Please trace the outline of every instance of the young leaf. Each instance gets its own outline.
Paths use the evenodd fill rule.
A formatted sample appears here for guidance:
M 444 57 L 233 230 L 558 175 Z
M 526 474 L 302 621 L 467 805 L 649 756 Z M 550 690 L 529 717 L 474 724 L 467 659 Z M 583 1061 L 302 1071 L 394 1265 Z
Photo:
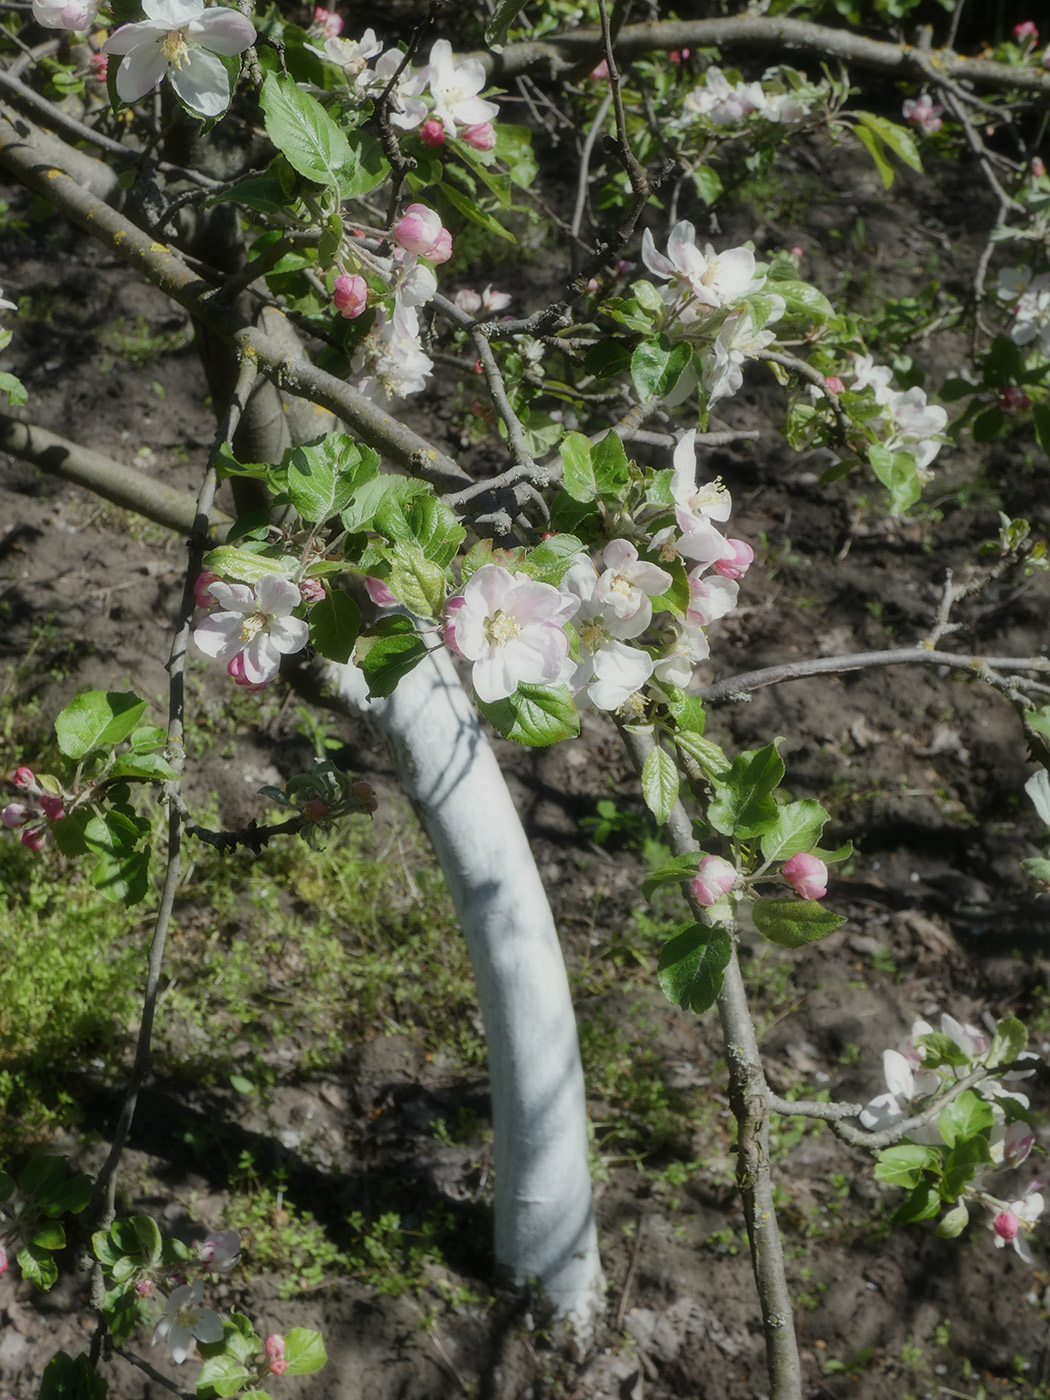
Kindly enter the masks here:
M 106 1382 L 96 1371 L 87 1353 L 81 1354 L 74 1358 L 61 1351 L 51 1357 L 42 1376 L 37 1400 L 105 1400 L 108 1388 Z
M 732 939 L 725 929 L 692 924 L 681 930 L 664 945 L 659 959 L 658 978 L 661 988 L 668 1000 L 700 1014 L 714 1004 L 722 988 L 724 971 L 732 955 Z
M 730 772 L 731 763 L 719 745 L 695 732 L 679 730 L 674 736 L 675 741 L 679 748 L 695 760 L 710 778 L 717 780 L 723 779 Z
M 319 184 L 338 187 L 344 167 L 351 171 L 356 166 L 346 137 L 319 102 L 301 89 L 289 74 L 270 74 L 264 80 L 260 96 L 267 134 L 298 173 Z
M 941 1154 L 935 1147 L 911 1144 L 902 1144 L 879 1152 L 874 1171 L 875 1180 L 909 1189 L 918 1184 L 924 1172 L 940 1166 Z
M 308 616 L 310 641 L 319 654 L 329 660 L 344 664 L 349 661 L 361 629 L 361 614 L 358 605 L 348 594 L 335 590 L 311 608 Z
M 392 693 L 400 679 L 424 659 L 427 652 L 426 644 L 416 631 L 409 619 L 400 615 L 381 618 L 369 635 L 359 640 L 356 651 L 355 661 L 364 673 L 368 684 L 370 697 L 385 697 Z
M 671 392 L 692 359 L 692 349 L 684 340 L 672 345 L 663 333 L 656 340 L 642 341 L 634 351 L 631 361 L 631 375 L 636 392 L 642 402 L 663 398 Z
M 956 1142 L 948 1156 L 941 1185 L 941 1194 L 945 1200 L 954 1201 L 970 1183 L 979 1169 L 992 1163 L 992 1157 L 987 1137 L 980 1135 Z
M 55 722 L 56 735 L 60 751 L 70 759 L 79 760 L 97 748 L 112 746 L 124 739 L 137 725 L 148 704 L 131 692 L 89 691 L 77 697 L 59 713 Z
M 767 860 L 785 860 L 796 854 L 812 852 L 817 845 L 828 815 L 819 802 L 810 799 L 779 805 L 775 825 L 761 836 L 761 847 L 763 858 Z
M 914 457 L 910 453 L 902 451 L 893 452 L 877 443 L 868 448 L 868 459 L 874 473 L 887 490 L 891 512 L 898 515 L 906 510 L 921 497 L 921 483 L 918 476 Z
M 499 733 L 524 745 L 532 747 L 546 746 L 577 735 L 580 729 L 580 721 L 568 686 L 545 686 L 521 684 L 513 695 L 505 699 L 489 703 L 477 702 L 480 711 Z
M 857 120 L 876 134 L 902 162 L 920 174 L 923 168 L 918 148 L 910 132 L 905 128 L 883 117 L 867 111 L 854 111 Z
M 752 911 L 756 928 L 770 941 L 780 946 L 791 948 L 801 947 L 830 933 L 846 922 L 845 918 L 829 912 L 817 900 L 775 899 L 756 900 Z
M 696 853 L 687 853 L 675 857 L 644 878 L 642 885 L 642 893 L 648 900 L 656 888 L 669 883 L 683 883 L 696 877 L 699 857 Z
M 1021 1056 L 1027 1045 L 1028 1037 L 1026 1028 L 1020 1020 L 1012 1016 L 1001 1019 L 996 1025 L 991 1046 L 986 1057 L 986 1063 L 991 1068 L 1012 1062 Z
M 570 432 L 564 438 L 559 449 L 563 465 L 563 483 L 565 491 L 575 500 L 582 503 L 593 501 L 597 493 L 590 443 L 582 433 Z
M 618 498 L 630 478 L 630 468 L 622 440 L 614 430 L 610 430 L 591 449 L 597 488 L 600 495 Z
M 297 567 L 298 561 L 291 558 L 278 559 L 230 546 L 221 546 L 205 555 L 204 568 L 226 578 L 252 585 L 268 574 L 288 575 Z
M 936 1233 L 938 1237 L 950 1239 L 957 1238 L 967 1226 L 969 1219 L 969 1213 L 965 1201 L 959 1201 L 953 1208 L 946 1213 L 937 1226 Z
M 286 1373 L 292 1375 L 308 1374 L 319 1370 L 326 1364 L 327 1358 L 322 1336 L 319 1332 L 304 1328 L 292 1328 L 285 1336 L 285 1359 L 288 1364 Z
M 892 165 L 886 158 L 884 145 L 879 136 L 873 131 L 864 126 L 858 125 L 854 129 L 857 136 L 869 152 L 875 164 L 885 189 L 891 189 L 894 179 L 894 173 Z
M 944 1107 L 937 1120 L 941 1137 L 950 1148 L 958 1143 L 967 1141 L 991 1128 L 994 1118 L 992 1107 L 971 1090 L 966 1090 Z
M 677 799 L 679 787 L 679 775 L 674 761 L 666 751 L 657 745 L 646 758 L 642 773 L 642 792 L 647 805 L 660 825 L 667 821 Z
M 738 756 L 725 776 L 717 785 L 717 797 L 708 808 L 708 821 L 715 830 L 725 835 L 748 839 L 761 835 L 776 822 L 777 806 L 772 794 L 782 781 L 785 769 L 775 743 L 758 750 L 745 752 Z
M 413 541 L 403 541 L 396 545 L 393 552 L 389 588 L 405 607 L 419 618 L 437 618 L 443 612 L 446 598 L 446 574 L 441 567 L 425 557 L 421 548 Z

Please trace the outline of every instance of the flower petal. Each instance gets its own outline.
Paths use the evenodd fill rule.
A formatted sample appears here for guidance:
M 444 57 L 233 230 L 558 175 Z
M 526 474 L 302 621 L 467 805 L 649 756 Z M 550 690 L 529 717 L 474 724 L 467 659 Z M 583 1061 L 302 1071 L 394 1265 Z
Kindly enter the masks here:
M 235 10 L 219 7 L 206 10 L 190 27 L 191 39 L 203 48 L 217 54 L 233 56 L 242 52 L 256 40 L 256 31 L 250 20 Z
M 118 96 L 126 103 L 135 102 L 156 87 L 168 71 L 169 63 L 157 43 L 143 41 L 128 51 L 116 74 L 115 85 Z
M 176 93 L 187 106 L 207 117 L 219 116 L 229 104 L 230 95 L 229 79 L 225 68 L 218 57 L 198 45 L 190 49 L 186 67 L 172 69 L 171 82 Z

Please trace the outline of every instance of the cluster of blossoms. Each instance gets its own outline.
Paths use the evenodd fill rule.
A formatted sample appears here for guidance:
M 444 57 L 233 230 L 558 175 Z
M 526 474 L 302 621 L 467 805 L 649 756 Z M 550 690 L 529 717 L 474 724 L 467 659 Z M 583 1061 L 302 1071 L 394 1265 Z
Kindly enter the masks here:
M 688 685 L 695 664 L 710 655 L 705 628 L 735 607 L 739 579 L 754 558 L 746 542 L 724 538 L 714 524 L 728 519 L 732 500 L 720 480 L 696 487 L 695 432 L 685 434 L 675 451 L 671 486 L 676 520 L 653 535 L 650 551 L 664 563 L 680 558 L 690 563 L 688 608 L 684 617 L 668 621 L 669 631 L 647 646 L 640 639 L 653 622 L 653 599 L 667 592 L 673 578 L 660 564 L 643 559 L 632 541 L 616 538 L 605 547 L 599 568 L 583 556 L 573 562 L 557 588 L 494 564 L 486 564 L 473 573 L 461 592 L 449 601 L 444 636 L 447 646 L 472 663 L 473 689 L 484 703 L 509 697 L 521 683 L 549 686 L 567 684 L 577 697 L 600 709 L 638 711 L 642 702 L 639 694 L 650 679 L 676 686 Z
M 924 475 L 943 445 L 941 437 L 947 425 L 948 417 L 946 410 L 939 406 L 928 404 L 925 392 L 919 385 L 903 392 L 892 388 L 892 371 L 888 366 L 876 364 L 871 355 L 856 355 L 844 373 L 845 379 L 834 378 L 828 381 L 828 387 L 838 391 L 847 387 L 856 392 L 871 389 L 876 404 L 882 409 L 881 422 L 884 446 L 890 450 L 907 452 L 913 457 L 920 477 Z
M 943 127 L 942 115 L 944 108 L 934 103 L 929 95 L 924 93 L 918 99 L 905 99 L 902 110 L 905 120 L 924 135 L 932 135 Z
M 782 71 L 774 68 L 767 71 L 760 82 L 731 83 L 719 68 L 712 66 L 706 70 L 704 85 L 694 87 L 683 96 L 680 114 L 675 124 L 682 125 L 702 119 L 718 127 L 741 124 L 753 116 L 775 124 L 792 124 L 800 122 L 808 116 L 824 94 L 824 88 L 809 85 L 786 91 L 766 91 L 761 84 L 777 81 Z
M 322 48 L 312 50 L 342 70 L 351 94 L 362 100 L 379 98 L 397 75 L 390 97 L 389 119 L 393 125 L 405 131 L 423 128 L 422 137 L 432 147 L 457 137 L 480 151 L 491 150 L 497 142 L 493 120 L 498 114 L 498 105 L 478 95 L 488 82 L 481 61 L 471 58 L 457 61 L 448 40 L 437 40 L 431 47 L 428 65 L 417 69 L 404 62 L 404 56 L 398 48 L 385 50 L 371 28 L 358 40 L 348 40 L 330 32 Z
M 698 904 L 706 908 L 713 906 L 739 884 L 739 872 L 728 860 L 712 855 L 705 855 L 700 859 L 697 874 L 692 883 L 693 892 Z M 827 894 L 828 869 L 824 861 L 812 854 L 798 853 L 784 863 L 781 874 L 786 884 L 804 900 L 819 900 Z
M 44 845 L 49 824 L 62 818 L 66 813 L 65 798 L 60 790 L 45 787 L 29 767 L 21 766 L 13 773 L 12 782 L 22 797 L 6 805 L 0 813 L 0 823 L 9 830 L 21 830 L 21 843 L 31 850 L 39 850 Z
M 1010 304 L 1013 320 L 1009 330 L 1010 339 L 1019 347 L 1030 347 L 1045 356 L 1050 356 L 1050 273 L 1044 272 L 1033 276 L 1031 267 L 1006 267 L 999 272 L 997 294 L 1001 300 Z
M 754 251 L 744 246 L 717 253 L 709 243 L 702 252 L 697 243 L 693 224 L 682 220 L 671 229 L 666 254 L 659 252 L 649 229 L 643 233 L 642 260 L 649 272 L 666 284 L 659 291 L 666 310 L 661 329 L 672 338 L 710 346 L 710 354 L 704 364 L 703 385 L 709 404 L 736 393 L 742 385 L 742 365 L 775 340 L 775 333 L 765 328 L 782 318 L 786 303 L 774 293 L 764 293 L 764 317 L 762 327 L 755 326 L 752 307 L 746 304 L 747 298 L 764 291 L 767 277 L 757 272 Z M 688 369 L 666 400 L 669 406 L 682 401 L 696 385 L 695 375 Z
M 205 573 L 199 578 L 195 586 L 197 603 L 202 609 L 218 608 L 199 623 L 193 633 L 194 642 L 204 654 L 227 663 L 227 671 L 236 684 L 249 689 L 259 689 L 277 677 L 282 655 L 297 653 L 305 646 L 309 633 L 308 622 L 292 614 L 305 602 L 318 602 L 324 591 L 316 580 L 305 580 L 300 586 L 281 574 L 266 575 L 253 588 L 241 583 L 225 583 L 213 574 Z
M 887 1090 L 870 1100 L 860 1115 L 861 1125 L 873 1131 L 895 1126 L 936 1099 L 957 1080 L 958 1070 L 947 1064 L 926 1067 L 926 1048 L 918 1043 L 920 1038 L 934 1033 L 932 1025 L 917 1019 L 900 1046 L 883 1052 L 883 1069 Z M 1015 1070 L 981 1080 L 973 1091 L 989 1104 L 994 1118 L 988 1142 L 992 1169 L 1019 1167 L 1027 1158 L 1036 1142 L 1030 1125 L 1016 1114 L 1028 1111 L 1029 1099 L 1014 1086 L 1029 1073 Z M 1010 1243 L 1024 1260 L 1032 1262 L 1025 1238 L 1044 1210 L 1041 1181 L 1030 1183 L 1022 1199 L 1005 1203 L 985 1191 L 978 1175 L 970 1191 L 996 1214 L 991 1224 L 998 1248 Z M 940 1031 L 964 1055 L 972 1067 L 979 1067 L 992 1045 L 991 1037 L 979 1028 L 944 1014 L 940 1021 Z M 941 1145 L 942 1137 L 935 1118 L 908 1131 L 908 1140 L 921 1145 Z M 1019 1059 L 1035 1059 L 1034 1055 L 1025 1052 Z M 1008 1101 L 1009 1116 L 1003 1102 Z
M 154 1328 L 152 1343 L 166 1342 L 177 1365 L 186 1360 L 194 1339 L 206 1344 L 222 1341 L 223 1325 L 220 1315 L 203 1305 L 204 1283 L 200 1278 L 189 1283 L 178 1275 L 169 1280 L 177 1284 L 163 1301 L 164 1309 Z M 197 1247 L 201 1263 L 210 1273 L 225 1274 L 231 1272 L 240 1260 L 240 1237 L 234 1230 L 221 1230 L 210 1235 Z M 151 1281 L 144 1277 L 136 1287 L 140 1297 L 153 1297 Z

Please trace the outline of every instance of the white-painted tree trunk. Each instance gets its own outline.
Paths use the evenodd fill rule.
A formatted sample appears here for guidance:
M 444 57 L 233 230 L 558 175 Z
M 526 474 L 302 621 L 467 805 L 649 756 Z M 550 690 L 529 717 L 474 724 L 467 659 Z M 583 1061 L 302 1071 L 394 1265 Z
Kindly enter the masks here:
M 328 666 L 328 678 L 345 702 L 370 715 L 389 741 L 404 789 L 416 806 L 434 844 L 465 935 L 477 982 L 486 1035 L 493 1107 L 495 1170 L 495 1258 L 518 1286 L 538 1279 L 560 1318 L 588 1337 L 604 1296 L 593 1213 L 583 1076 L 566 970 L 549 905 L 524 832 L 495 757 L 446 651 L 437 649 L 402 680 L 391 697 L 368 701 L 363 674 L 353 666 Z

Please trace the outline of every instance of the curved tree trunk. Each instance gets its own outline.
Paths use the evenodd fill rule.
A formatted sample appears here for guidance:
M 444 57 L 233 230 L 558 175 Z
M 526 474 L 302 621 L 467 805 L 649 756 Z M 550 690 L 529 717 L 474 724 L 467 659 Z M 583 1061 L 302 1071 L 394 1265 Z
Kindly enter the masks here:
M 583 1076 L 566 971 L 550 908 L 521 823 L 496 760 L 447 653 L 436 649 L 385 699 L 367 700 L 363 674 L 352 665 L 327 667 L 329 681 L 342 700 L 373 719 L 390 744 L 405 792 L 416 806 L 432 840 L 468 944 L 485 1025 L 491 1083 L 495 1158 L 495 1253 L 497 1265 L 519 1286 L 538 1279 L 558 1316 L 587 1337 L 604 1298 L 593 1213 Z

